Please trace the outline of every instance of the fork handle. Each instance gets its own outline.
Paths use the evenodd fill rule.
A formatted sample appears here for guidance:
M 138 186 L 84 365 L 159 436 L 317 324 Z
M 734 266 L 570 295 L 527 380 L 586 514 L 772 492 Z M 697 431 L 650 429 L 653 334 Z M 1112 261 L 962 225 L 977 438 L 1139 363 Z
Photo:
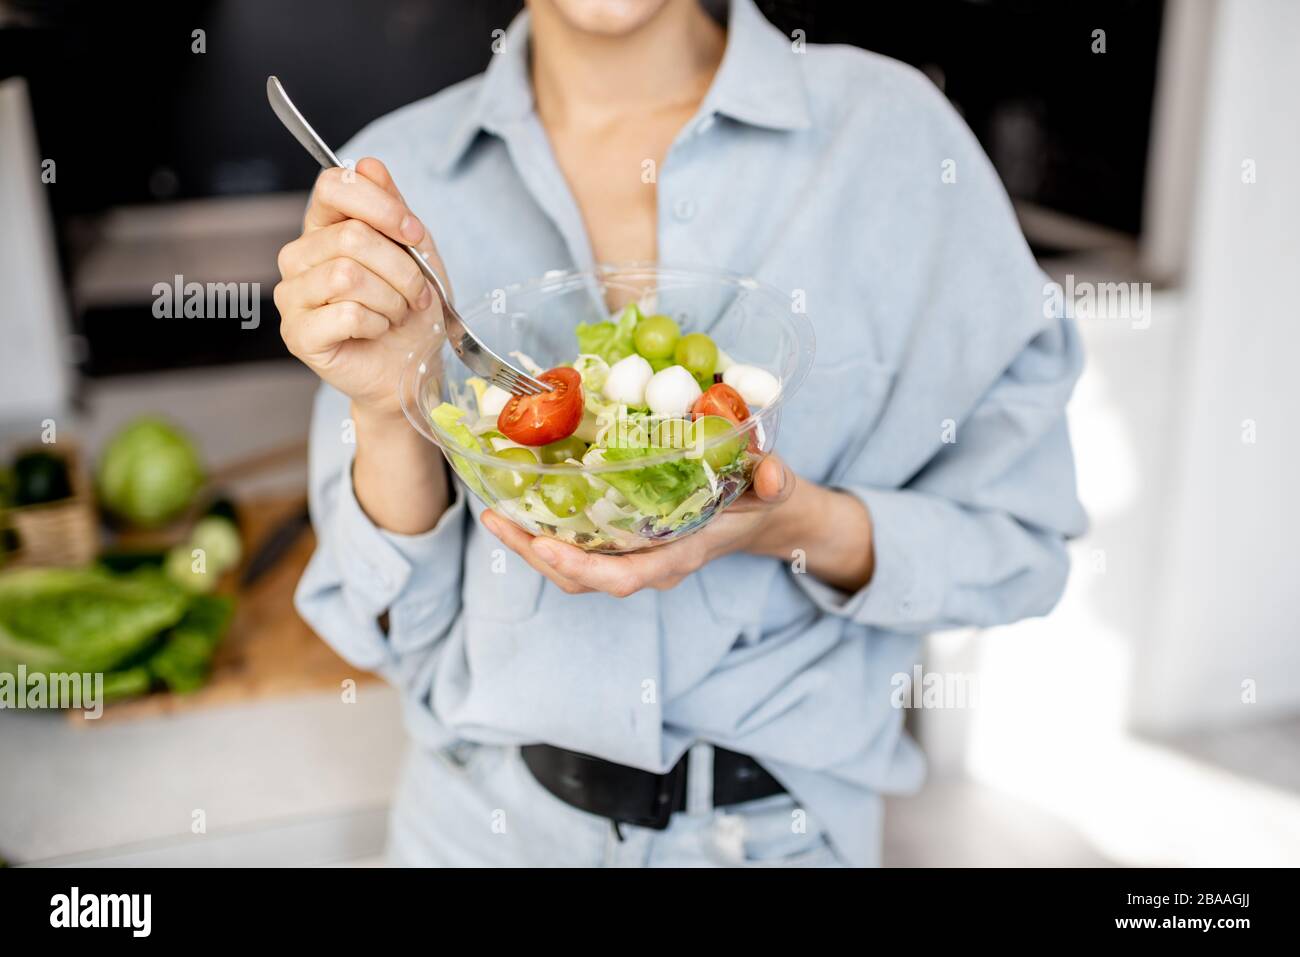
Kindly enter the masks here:
M 449 309 L 453 308 L 448 291 L 445 287 L 442 279 L 420 251 L 408 243 L 404 248 L 416 262 L 421 271 L 433 286 L 444 308 Z

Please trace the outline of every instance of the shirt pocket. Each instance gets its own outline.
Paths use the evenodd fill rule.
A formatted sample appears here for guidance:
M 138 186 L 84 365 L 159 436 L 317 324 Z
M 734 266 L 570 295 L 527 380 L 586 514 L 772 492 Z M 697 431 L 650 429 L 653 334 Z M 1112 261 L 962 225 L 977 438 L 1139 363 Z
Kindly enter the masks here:
M 834 357 L 816 362 L 807 379 L 782 411 L 776 449 L 796 473 L 806 479 L 823 484 L 834 481 L 857 458 L 883 413 L 893 385 L 894 371 L 873 358 L 866 356 L 852 356 L 846 358 Z
M 465 562 L 462 591 L 463 613 L 468 619 L 502 623 L 522 622 L 537 615 L 544 577 L 494 536 L 482 529 L 476 522 L 469 532 L 464 558 Z

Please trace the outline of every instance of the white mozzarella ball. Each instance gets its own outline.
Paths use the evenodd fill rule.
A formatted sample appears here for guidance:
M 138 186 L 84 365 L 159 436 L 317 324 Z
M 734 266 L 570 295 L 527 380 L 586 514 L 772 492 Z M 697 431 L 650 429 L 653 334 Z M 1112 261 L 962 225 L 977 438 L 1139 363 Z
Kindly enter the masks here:
M 482 393 L 479 399 L 480 413 L 484 416 L 497 417 L 511 398 L 510 393 L 495 385 L 489 385 Z
M 779 380 L 767 370 L 752 366 L 740 364 L 732 364 L 723 374 L 723 382 L 736 390 L 749 406 L 764 407 L 775 400 L 780 390 Z
M 672 365 L 653 375 L 645 389 L 646 402 L 652 412 L 658 415 L 682 415 L 688 412 L 703 392 L 693 376 L 681 365 Z
M 610 368 L 603 387 L 603 392 L 606 398 L 613 402 L 633 407 L 644 407 L 646 388 L 653 376 L 653 371 L 649 362 L 643 357 L 637 354 L 632 354 L 618 361 Z

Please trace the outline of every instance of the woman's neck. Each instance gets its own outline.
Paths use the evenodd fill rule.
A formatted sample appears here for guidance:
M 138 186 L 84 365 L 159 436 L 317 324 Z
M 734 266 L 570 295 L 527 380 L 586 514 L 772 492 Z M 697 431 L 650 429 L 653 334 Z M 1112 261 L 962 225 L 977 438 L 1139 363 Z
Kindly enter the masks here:
M 669 0 L 654 17 L 632 33 L 619 36 L 602 36 L 573 29 L 549 4 L 531 6 L 531 75 L 538 113 L 548 128 L 563 125 L 602 126 L 629 114 L 644 113 L 670 107 L 696 106 L 703 98 L 724 54 L 725 33 L 694 0 Z

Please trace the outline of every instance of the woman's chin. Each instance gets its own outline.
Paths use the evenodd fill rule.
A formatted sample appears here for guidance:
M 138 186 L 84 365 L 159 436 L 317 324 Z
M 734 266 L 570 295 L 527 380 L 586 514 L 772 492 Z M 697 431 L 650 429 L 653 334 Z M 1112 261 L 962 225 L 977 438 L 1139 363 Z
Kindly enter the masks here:
M 634 32 L 647 24 L 670 0 L 533 0 L 531 2 L 550 5 L 571 28 L 587 33 L 609 37 L 623 36 Z

